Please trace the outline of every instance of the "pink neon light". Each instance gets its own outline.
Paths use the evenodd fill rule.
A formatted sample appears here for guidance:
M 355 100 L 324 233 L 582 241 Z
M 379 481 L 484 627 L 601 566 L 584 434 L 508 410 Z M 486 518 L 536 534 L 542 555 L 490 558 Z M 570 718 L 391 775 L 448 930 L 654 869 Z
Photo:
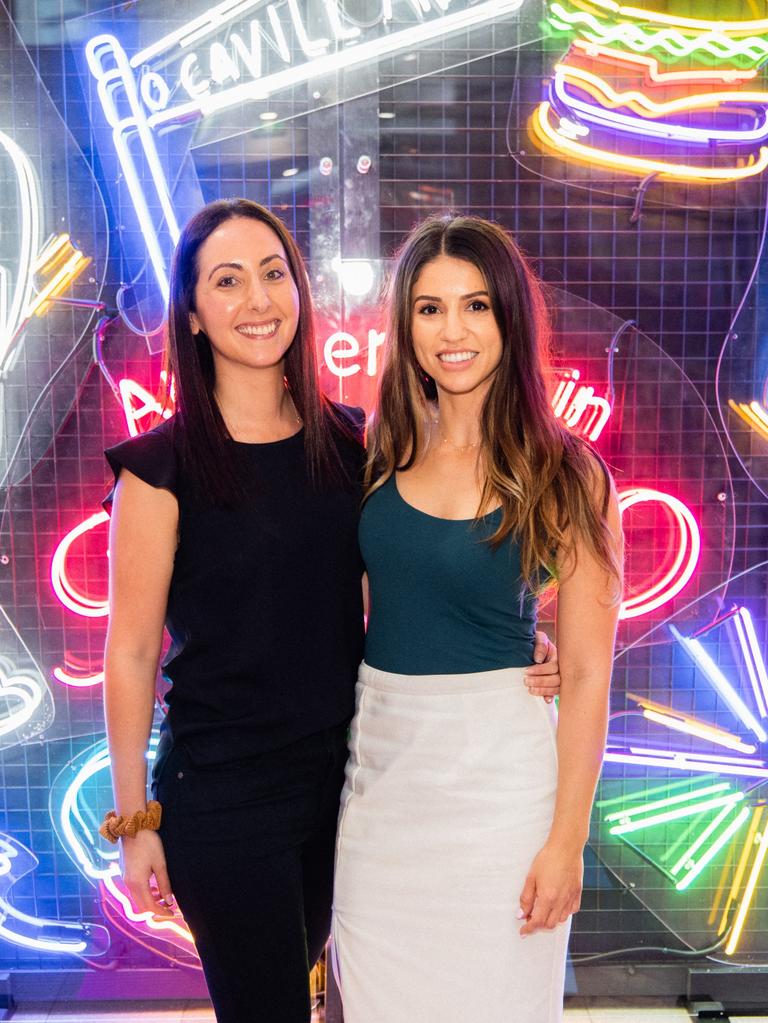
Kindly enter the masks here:
M 634 488 L 619 492 L 619 506 L 622 514 L 639 503 L 659 503 L 671 512 L 678 528 L 678 547 L 672 566 L 662 577 L 643 592 L 628 598 L 622 602 L 619 619 L 627 619 L 642 616 L 666 603 L 684 588 L 693 574 L 699 559 L 701 548 L 701 540 L 699 528 L 693 515 L 683 502 L 669 494 L 649 488 Z
M 148 392 L 144 387 L 131 378 L 123 378 L 118 382 L 118 386 L 128 429 L 130 436 L 136 436 L 141 432 L 138 427 L 138 422 L 147 416 L 159 416 L 166 419 L 173 415 L 173 410 L 160 404 L 156 397 Z M 170 391 L 171 399 L 175 393 L 172 380 Z M 162 371 L 161 377 L 164 381 L 167 376 L 166 371 Z
M 108 599 L 94 600 L 79 592 L 69 579 L 66 570 L 66 559 L 71 546 L 80 537 L 92 529 L 108 521 L 109 516 L 105 510 L 91 516 L 73 529 L 61 540 L 53 556 L 51 563 L 51 581 L 54 592 L 62 604 L 77 615 L 88 618 L 106 617 L 109 613 Z
M 596 395 L 593 387 L 576 384 L 580 379 L 580 371 L 576 369 L 558 369 L 560 379 L 551 400 L 551 406 L 556 417 L 562 420 L 569 429 L 577 430 L 591 441 L 598 440 L 610 417 L 612 408 L 607 399 Z
M 74 688 L 86 688 L 102 684 L 104 680 L 104 674 L 103 670 L 94 674 L 79 676 L 69 674 L 64 668 L 56 666 L 53 670 L 52 675 L 61 683 Z

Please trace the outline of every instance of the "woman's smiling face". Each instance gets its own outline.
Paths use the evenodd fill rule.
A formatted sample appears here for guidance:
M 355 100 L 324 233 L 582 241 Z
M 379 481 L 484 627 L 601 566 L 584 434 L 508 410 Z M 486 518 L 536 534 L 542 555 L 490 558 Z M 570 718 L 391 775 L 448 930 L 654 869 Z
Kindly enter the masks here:
M 475 391 L 478 387 L 487 389 L 501 361 L 503 344 L 483 275 L 473 263 L 441 254 L 424 265 L 413 286 L 411 298 L 411 336 L 415 354 L 420 367 L 433 378 L 439 390 L 459 394 Z
M 197 280 L 194 293 L 194 311 L 189 318 L 194 335 L 202 330 L 210 341 L 215 366 L 219 368 L 224 364 L 260 369 L 282 366 L 283 359 L 296 334 L 300 310 L 299 296 L 282 243 L 271 227 L 261 221 L 245 217 L 237 217 L 225 221 L 207 238 L 200 248 L 197 261 Z

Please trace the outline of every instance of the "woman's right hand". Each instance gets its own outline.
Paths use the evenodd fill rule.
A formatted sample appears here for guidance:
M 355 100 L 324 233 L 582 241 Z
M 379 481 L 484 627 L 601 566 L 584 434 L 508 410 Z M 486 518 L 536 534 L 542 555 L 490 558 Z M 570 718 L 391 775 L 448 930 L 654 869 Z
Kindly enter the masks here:
M 174 915 L 174 901 L 170 885 L 162 842 L 157 832 L 144 829 L 137 832 L 135 836 L 120 838 L 122 876 L 134 908 L 138 912 L 149 912 L 156 916 L 169 917 Z

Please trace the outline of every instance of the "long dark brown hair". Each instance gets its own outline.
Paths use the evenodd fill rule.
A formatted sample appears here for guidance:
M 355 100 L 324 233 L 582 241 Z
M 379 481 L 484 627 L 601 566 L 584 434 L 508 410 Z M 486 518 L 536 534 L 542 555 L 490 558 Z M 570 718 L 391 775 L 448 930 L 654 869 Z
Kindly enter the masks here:
M 555 564 L 574 552 L 574 540 L 581 537 L 614 582 L 617 600 L 621 573 L 606 517 L 612 484 L 608 470 L 598 454 L 559 423 L 552 410 L 546 387 L 550 326 L 541 285 L 514 241 L 499 225 L 476 217 L 450 216 L 427 220 L 410 232 L 398 255 L 389 294 L 384 368 L 379 389 L 378 406 L 369 431 L 369 456 L 366 475 L 368 497 L 397 470 L 409 470 L 425 451 L 430 421 L 430 404 L 437 398 L 433 382 L 417 363 L 411 335 L 413 287 L 425 265 L 442 254 L 474 264 L 484 278 L 503 343 L 501 359 L 485 398 L 481 419 L 484 484 L 477 516 L 501 503 L 502 519 L 490 542 L 496 547 L 510 534 L 520 541 L 523 580 L 537 592 L 556 576 Z
M 231 439 L 214 394 L 215 376 L 211 344 L 203 331 L 193 335 L 189 315 L 195 311 L 194 295 L 199 273 L 198 258 L 203 243 L 222 223 L 235 218 L 247 218 L 263 222 L 274 232 L 282 244 L 299 297 L 300 310 L 296 334 L 286 354 L 284 366 L 286 384 L 304 427 L 304 441 L 309 471 L 313 482 L 344 481 L 344 471 L 335 446 L 330 441 L 332 432 L 339 432 L 355 440 L 347 416 L 319 391 L 312 304 L 308 277 L 298 245 L 280 219 L 264 207 L 243 197 L 213 201 L 196 213 L 183 228 L 173 256 L 170 281 L 167 359 L 176 392 L 176 438 L 186 469 L 201 492 L 216 503 L 231 504 L 243 498 L 243 485 Z

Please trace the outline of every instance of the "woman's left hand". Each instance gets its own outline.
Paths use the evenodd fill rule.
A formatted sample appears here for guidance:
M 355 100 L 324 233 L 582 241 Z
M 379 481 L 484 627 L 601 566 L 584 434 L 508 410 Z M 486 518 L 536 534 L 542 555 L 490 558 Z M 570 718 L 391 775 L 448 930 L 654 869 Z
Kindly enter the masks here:
M 531 695 L 543 697 L 547 703 L 551 703 L 554 697 L 560 694 L 560 681 L 559 666 L 557 658 L 557 649 L 544 632 L 537 630 L 535 634 L 535 643 L 533 657 L 535 663 L 525 669 L 525 682 Z
M 520 918 L 525 920 L 520 931 L 522 937 L 539 930 L 551 930 L 565 921 L 579 909 L 582 889 L 583 871 L 582 849 L 578 846 L 566 846 L 548 841 L 536 856 L 528 873 L 520 899 Z

